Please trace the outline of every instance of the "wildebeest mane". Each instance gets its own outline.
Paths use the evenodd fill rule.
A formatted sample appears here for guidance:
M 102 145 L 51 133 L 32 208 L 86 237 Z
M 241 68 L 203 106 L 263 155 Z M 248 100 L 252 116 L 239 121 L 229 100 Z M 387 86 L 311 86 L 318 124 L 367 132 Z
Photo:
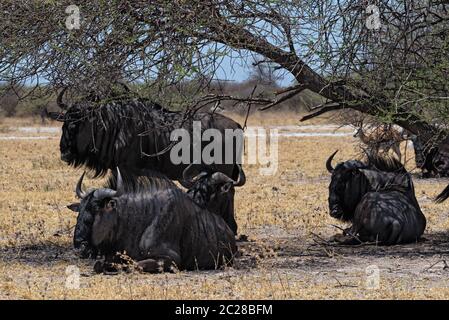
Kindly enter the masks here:
M 147 169 L 135 171 L 127 171 L 121 170 L 121 174 L 123 182 L 123 186 L 126 193 L 135 194 L 140 194 L 142 193 L 150 195 L 159 190 L 172 189 L 180 189 L 174 183 L 163 174 L 153 170 Z M 117 188 L 117 178 L 115 174 L 111 174 L 106 183 L 105 187 L 109 189 L 116 190 Z
M 367 165 L 371 168 L 373 168 L 379 171 L 397 173 L 407 173 L 407 171 L 402 163 L 397 159 L 391 156 L 387 155 L 381 155 L 375 154 L 377 155 L 371 155 L 368 157 L 368 161 Z

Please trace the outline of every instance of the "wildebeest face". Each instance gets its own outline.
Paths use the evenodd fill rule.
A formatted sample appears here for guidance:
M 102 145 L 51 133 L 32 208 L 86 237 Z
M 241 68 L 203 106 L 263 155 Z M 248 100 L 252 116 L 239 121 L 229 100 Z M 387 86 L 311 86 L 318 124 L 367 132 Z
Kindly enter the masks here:
M 80 157 L 80 155 L 84 154 L 92 138 L 92 120 L 88 118 L 85 114 L 78 110 L 77 107 L 73 107 L 74 111 L 70 110 L 64 115 L 64 123 L 62 127 L 62 133 L 60 143 L 61 160 L 71 164 L 75 163 Z
M 360 200 L 361 196 L 361 186 L 364 179 L 363 174 L 359 169 L 345 169 L 342 164 L 340 168 L 337 166 L 332 176 L 330 185 L 329 186 L 329 203 L 330 215 L 335 218 L 347 221 L 351 219 L 356 207 Z
M 64 122 L 62 129 L 62 134 L 60 144 L 61 160 L 69 163 L 75 160 L 75 156 L 77 153 L 77 147 L 76 145 L 79 122 L 68 120 Z
M 81 199 L 80 203 L 76 203 L 69 206 L 69 209 L 78 212 L 78 216 L 74 234 L 74 247 L 88 250 L 93 243 L 95 247 L 98 243 L 99 239 L 107 238 L 109 233 L 113 230 L 112 226 L 117 217 L 117 200 L 116 198 L 120 196 L 121 192 L 105 188 L 97 189 L 86 192 L 82 191 L 82 187 L 83 174 L 77 184 L 76 191 L 77 196 Z M 117 190 L 122 190 L 122 179 L 118 170 L 117 183 Z M 94 226 L 96 233 L 93 232 Z
M 75 248 L 79 249 L 88 246 L 90 243 L 90 238 L 91 230 L 94 219 L 94 212 L 92 212 L 91 204 L 93 203 L 93 191 L 90 191 L 81 202 L 72 204 L 68 206 L 69 209 L 78 213 L 77 222 L 75 228 L 73 242 Z
M 346 221 L 350 220 L 355 209 L 362 195 L 361 184 L 365 180 L 363 174 L 360 169 L 365 167 L 365 165 L 358 161 L 347 161 L 339 164 L 334 168 L 332 167 L 331 162 L 336 152 L 327 161 L 326 166 L 329 172 L 332 173 L 331 181 L 329 187 L 329 198 L 328 198 L 330 214 L 332 217 Z

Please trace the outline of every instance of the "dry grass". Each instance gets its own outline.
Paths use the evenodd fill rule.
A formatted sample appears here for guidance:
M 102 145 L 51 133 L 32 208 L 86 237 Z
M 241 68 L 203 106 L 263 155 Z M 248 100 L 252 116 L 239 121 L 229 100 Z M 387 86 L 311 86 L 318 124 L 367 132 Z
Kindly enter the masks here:
M 382 247 L 366 246 L 353 248 L 325 246 L 317 236 L 326 239 L 338 231 L 330 225 L 338 223 L 328 216 L 327 203 L 328 174 L 323 166 L 327 156 L 336 149 L 341 149 L 336 160 L 342 160 L 357 156 L 356 141 L 350 137 L 284 138 L 280 139 L 280 161 L 278 173 L 273 177 L 260 176 L 256 166 L 246 166 L 248 180 L 246 185 L 237 191 L 236 211 L 240 232 L 249 236 L 250 242 L 241 244 L 242 255 L 236 262 L 235 267 L 225 270 L 154 275 L 133 273 L 114 276 L 94 275 L 92 271 L 93 261 L 79 259 L 71 248 L 71 237 L 76 218 L 65 206 L 74 201 L 74 186 L 81 172 L 68 167 L 59 160 L 58 138 L 45 140 L 26 140 L 0 141 L 0 298 L 51 299 L 109 299 L 287 299 L 294 298 L 317 299 L 340 298 L 344 299 L 387 298 L 449 298 L 449 271 L 444 264 L 449 248 L 449 202 L 437 205 L 430 201 L 449 181 L 415 179 L 417 196 L 428 221 L 424 242 L 405 246 Z M 380 268 L 380 289 L 367 291 L 365 268 L 373 263 Z M 76 265 L 81 270 L 80 289 L 66 289 L 66 267 Z M 253 124 L 293 124 L 299 117 L 287 116 L 288 121 L 281 122 L 280 115 L 272 120 L 266 117 L 251 120 Z M 20 121 L 10 121 L 6 126 L 25 125 Z M 101 181 L 86 180 L 87 185 L 100 185 Z

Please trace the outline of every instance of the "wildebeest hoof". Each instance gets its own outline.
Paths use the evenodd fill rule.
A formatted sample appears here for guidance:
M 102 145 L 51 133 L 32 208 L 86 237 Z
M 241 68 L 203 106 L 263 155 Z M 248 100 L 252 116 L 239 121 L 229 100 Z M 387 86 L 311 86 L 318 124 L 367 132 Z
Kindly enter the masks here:
M 243 242 L 248 242 L 248 237 L 249 236 L 242 234 L 236 239 L 236 241 Z
M 97 251 L 93 249 L 90 245 L 86 243 L 82 243 L 80 246 L 79 250 L 78 250 L 80 258 L 85 259 L 91 258 L 94 259 L 97 257 Z
M 103 272 L 104 268 L 104 263 L 101 261 L 96 261 L 96 263 L 94 265 L 94 269 L 95 273 L 99 274 Z

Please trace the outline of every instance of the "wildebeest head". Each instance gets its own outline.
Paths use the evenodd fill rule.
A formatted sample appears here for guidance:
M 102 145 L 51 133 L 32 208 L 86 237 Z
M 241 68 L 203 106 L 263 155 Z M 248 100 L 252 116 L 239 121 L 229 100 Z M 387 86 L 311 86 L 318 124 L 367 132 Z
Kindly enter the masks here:
M 329 188 L 329 203 L 330 215 L 335 218 L 347 221 L 351 219 L 356 206 L 360 200 L 361 196 L 361 185 L 366 180 L 359 169 L 368 167 L 363 163 L 359 161 L 352 160 L 340 163 L 334 168 L 332 166 L 332 161 L 338 150 L 329 157 L 326 163 L 327 170 L 332 174 L 331 181 Z
M 199 168 L 191 164 L 183 171 L 183 179 L 191 186 L 187 192 L 193 201 L 199 205 L 206 208 L 211 212 L 218 214 L 224 218 L 230 213 L 227 212 L 234 193 L 234 187 L 244 186 L 246 179 L 244 172 L 239 165 L 239 175 L 236 181 L 221 172 L 213 172 L 208 168 Z
M 85 173 L 81 176 L 76 186 L 76 194 L 80 201 L 67 207 L 72 210 L 78 212 L 78 216 L 74 234 L 74 247 L 82 249 L 82 255 L 91 255 L 91 244 L 96 246 L 105 239 L 112 240 L 112 231 L 117 221 L 118 216 L 116 211 L 117 205 L 117 199 L 124 193 L 124 189 L 121 174 L 117 167 L 117 185 L 116 190 L 106 188 L 102 188 L 85 191 L 82 190 L 82 183 Z M 91 231 L 95 225 L 100 226 L 95 233 Z
M 86 149 L 89 145 L 89 139 L 92 134 L 92 128 L 88 128 L 92 121 L 86 121 L 89 117 L 89 113 L 92 112 L 89 107 L 92 101 L 94 101 L 92 97 L 88 97 L 79 102 L 69 106 L 62 101 L 62 98 L 67 88 L 64 88 L 58 96 L 57 101 L 58 106 L 65 112 L 50 112 L 49 117 L 56 121 L 63 122 L 60 144 L 61 159 L 71 165 L 79 166 L 82 161 L 82 154 L 86 153 Z
M 113 169 L 119 165 L 119 156 L 123 157 L 122 153 L 118 151 L 130 144 L 129 138 L 136 129 L 139 133 L 145 129 L 143 116 L 148 109 L 157 107 L 155 103 L 145 103 L 138 99 L 124 99 L 120 97 L 111 96 L 102 100 L 94 94 L 90 94 L 69 105 L 62 102 L 62 96 L 65 92 L 65 88 L 58 96 L 57 103 L 64 112 L 49 114 L 52 119 L 63 122 L 60 146 L 61 160 L 75 167 L 85 165 L 95 172 L 95 176 L 101 176 L 107 173 L 108 169 Z M 131 158 L 128 153 L 126 159 Z

